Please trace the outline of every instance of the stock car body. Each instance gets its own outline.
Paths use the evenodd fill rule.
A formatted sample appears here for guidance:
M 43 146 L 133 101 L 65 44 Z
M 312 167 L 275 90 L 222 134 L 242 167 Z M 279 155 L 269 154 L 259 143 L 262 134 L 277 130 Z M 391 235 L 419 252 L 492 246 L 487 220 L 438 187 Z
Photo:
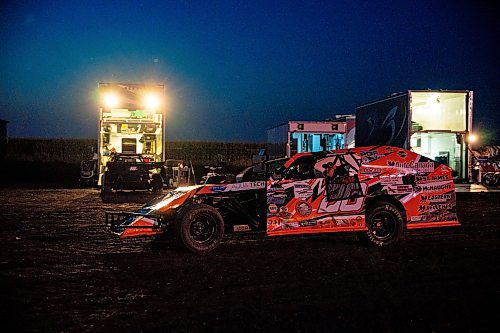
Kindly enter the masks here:
M 293 156 L 265 181 L 248 181 L 230 184 L 202 185 L 178 188 L 151 202 L 134 213 L 106 212 L 106 222 L 112 231 L 122 237 L 167 233 L 173 231 L 180 243 L 193 252 L 207 252 L 218 246 L 224 232 L 252 230 L 265 230 L 268 236 L 331 232 L 357 232 L 361 238 L 379 246 L 387 245 L 397 240 L 405 229 L 455 226 L 459 225 L 456 212 L 456 197 L 451 168 L 405 149 L 387 146 L 375 146 L 314 153 L 300 153 Z

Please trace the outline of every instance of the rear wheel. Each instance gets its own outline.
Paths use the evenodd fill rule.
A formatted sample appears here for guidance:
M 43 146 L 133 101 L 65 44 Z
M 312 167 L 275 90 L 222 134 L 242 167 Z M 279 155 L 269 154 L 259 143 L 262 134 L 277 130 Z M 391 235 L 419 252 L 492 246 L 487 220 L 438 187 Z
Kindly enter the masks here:
M 209 252 L 217 247 L 223 237 L 224 227 L 224 222 L 222 217 L 216 209 L 208 205 L 202 204 L 192 206 L 177 223 L 177 236 L 182 245 L 192 252 L 201 253 Z
M 161 194 L 163 191 L 163 181 L 160 175 L 159 174 L 155 175 L 157 174 L 153 175 L 152 182 L 151 180 L 152 190 L 153 194 Z
M 381 201 L 376 203 L 369 208 L 366 214 L 366 225 L 368 229 L 366 232 L 360 233 L 358 234 L 361 240 L 368 241 L 373 244 L 379 246 L 386 246 L 398 240 L 402 234 L 403 222 L 403 218 L 402 214 L 397 207 L 390 203 Z

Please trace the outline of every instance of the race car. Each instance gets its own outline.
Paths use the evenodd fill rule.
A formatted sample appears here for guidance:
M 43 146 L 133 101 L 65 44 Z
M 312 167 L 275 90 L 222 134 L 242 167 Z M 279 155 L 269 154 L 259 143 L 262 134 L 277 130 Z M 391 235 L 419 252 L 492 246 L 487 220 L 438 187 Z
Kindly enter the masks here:
M 460 225 L 456 212 L 456 197 L 451 168 L 405 149 L 387 146 L 366 147 L 313 153 L 300 153 L 293 156 L 281 167 L 275 170 L 268 180 L 258 180 L 227 184 L 210 184 L 176 188 L 133 213 L 117 212 L 106 212 L 106 223 L 111 231 L 123 237 L 160 234 L 172 231 L 183 246 L 193 252 L 207 252 L 216 248 L 220 243 L 224 233 L 251 230 L 264 230 L 268 236 L 331 232 L 357 232 L 361 239 L 367 240 L 377 246 L 385 246 L 397 241 L 405 230 Z

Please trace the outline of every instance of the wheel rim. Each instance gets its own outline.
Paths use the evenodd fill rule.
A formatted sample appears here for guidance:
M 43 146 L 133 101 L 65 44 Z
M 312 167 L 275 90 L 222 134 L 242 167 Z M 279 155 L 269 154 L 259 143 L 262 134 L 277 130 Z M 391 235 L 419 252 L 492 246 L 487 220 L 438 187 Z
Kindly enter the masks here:
M 215 219 L 209 214 L 202 213 L 197 215 L 190 225 L 189 230 L 192 239 L 196 242 L 200 244 L 204 244 L 211 243 L 216 237 L 216 232 L 217 224 Z
M 377 239 L 382 241 L 391 238 L 396 232 L 397 225 L 397 221 L 394 215 L 390 212 L 382 211 L 383 212 L 378 212 L 373 215 L 371 220 L 370 229 L 371 234 Z

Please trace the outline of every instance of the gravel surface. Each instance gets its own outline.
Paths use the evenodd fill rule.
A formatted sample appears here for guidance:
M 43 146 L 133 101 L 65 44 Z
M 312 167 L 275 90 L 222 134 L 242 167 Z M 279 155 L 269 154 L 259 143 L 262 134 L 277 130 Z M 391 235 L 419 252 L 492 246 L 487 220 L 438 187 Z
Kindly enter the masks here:
M 461 227 L 420 230 L 407 233 L 404 240 L 389 248 L 379 249 L 362 245 L 353 234 L 330 234 L 265 238 L 261 233 L 229 235 L 214 252 L 201 256 L 183 251 L 170 242 L 144 238 L 120 240 L 103 228 L 104 210 L 133 210 L 142 205 L 123 198 L 122 203 L 102 204 L 97 191 L 88 189 L 0 189 L 0 266 L 2 331 L 85 332 L 228 331 L 250 332 L 261 331 L 306 332 L 327 331 L 444 332 L 490 331 L 497 327 L 495 318 L 499 304 L 499 267 L 500 193 L 458 193 L 458 204 Z

